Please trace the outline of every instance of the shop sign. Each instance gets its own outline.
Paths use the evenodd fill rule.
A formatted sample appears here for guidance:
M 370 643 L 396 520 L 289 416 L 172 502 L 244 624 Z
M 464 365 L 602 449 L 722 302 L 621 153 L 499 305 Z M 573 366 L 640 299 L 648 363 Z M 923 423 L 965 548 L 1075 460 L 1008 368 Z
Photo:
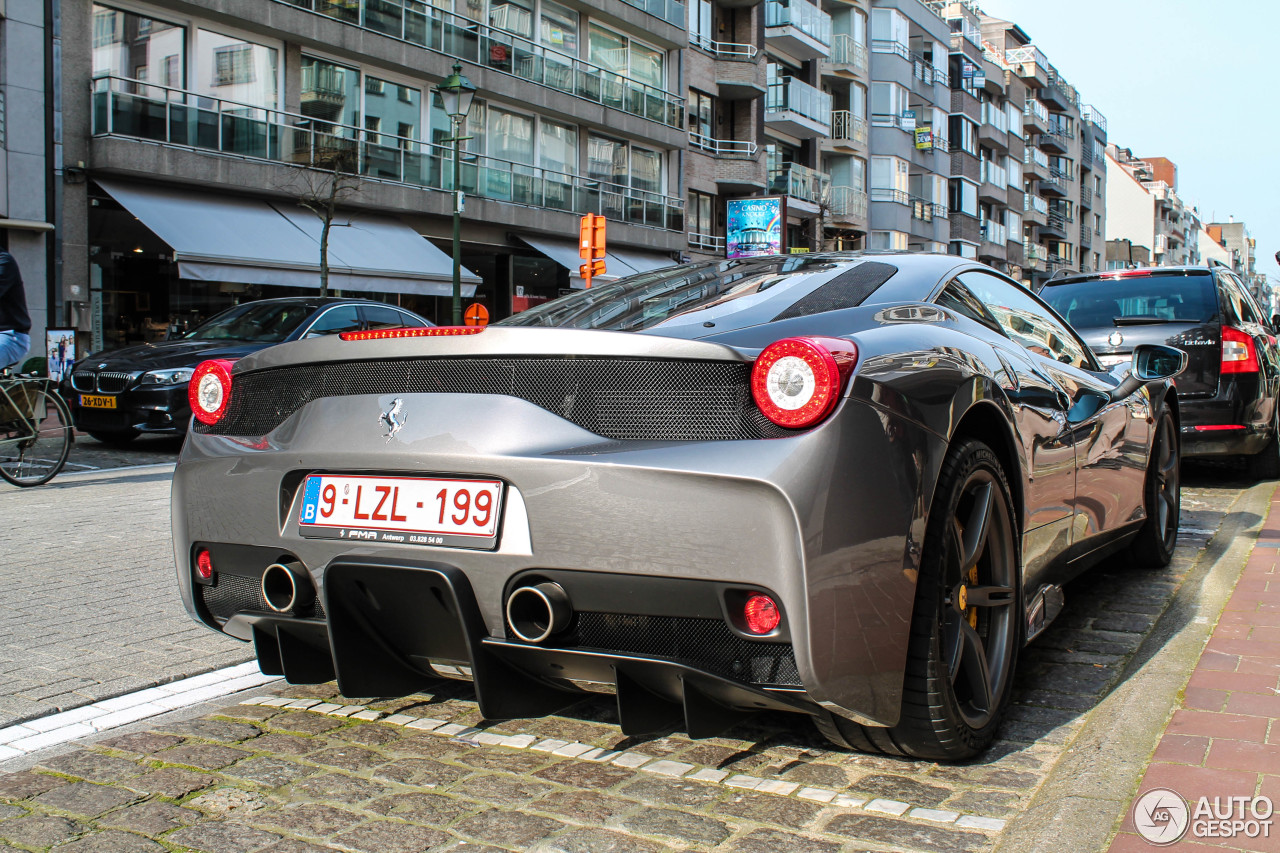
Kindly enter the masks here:
M 726 202 L 726 258 L 734 258 L 782 254 L 784 250 L 785 199 L 781 197 L 764 197 L 762 198 L 732 199 Z

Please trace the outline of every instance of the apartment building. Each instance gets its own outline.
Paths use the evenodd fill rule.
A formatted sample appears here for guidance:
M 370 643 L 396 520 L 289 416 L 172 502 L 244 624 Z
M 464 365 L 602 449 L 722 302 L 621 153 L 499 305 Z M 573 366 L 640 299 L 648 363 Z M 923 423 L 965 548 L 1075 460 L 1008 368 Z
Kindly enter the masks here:
M 1010 71 L 1026 88 L 1022 119 L 1024 146 L 1022 175 L 1024 192 L 1023 229 L 1024 261 L 1023 280 L 1031 285 L 1062 269 L 1094 270 L 1101 268 L 1104 256 L 1106 177 L 1099 146 L 1106 143 L 1106 121 L 1099 111 L 1083 103 L 1077 90 L 1069 84 L 1017 24 L 983 14 L 980 19 L 983 43 L 994 57 L 1003 57 Z
M 78 311 L 93 308 L 97 344 L 113 345 L 160 335 L 246 297 L 293 293 L 316 284 L 319 221 L 297 201 L 339 183 L 339 210 L 329 249 L 337 288 L 399 302 L 440 322 L 450 322 L 452 216 L 463 191 L 463 283 L 467 300 L 482 302 L 496 319 L 554 297 L 576 284 L 578 218 L 589 211 L 609 218 L 608 277 L 674 264 L 687 246 L 682 170 L 687 138 L 680 60 L 689 43 L 685 5 L 671 0 L 436 0 L 174 0 L 64 0 L 62 53 L 67 163 L 85 163 L 85 182 L 64 185 L 65 281 L 90 283 L 94 302 L 69 290 L 61 296 Z M 454 163 L 454 126 L 436 89 L 456 66 L 477 90 L 461 128 L 460 158 Z
M 59 326 L 56 304 L 51 304 L 45 282 L 57 278 L 58 262 L 53 234 L 59 215 L 54 190 L 63 175 L 53 169 L 60 145 L 56 130 L 58 119 L 56 105 L 43 96 L 56 71 L 51 54 L 56 40 L 43 3 L 12 3 L 0 5 L 0 64 L 0 177 L 0 247 L 8 250 L 16 259 L 26 282 L 26 297 L 33 324 L 31 332 L 33 355 L 41 354 L 46 326 Z
M 1111 144 L 1107 148 L 1108 159 L 1129 179 L 1122 199 L 1117 199 L 1119 219 L 1107 238 L 1144 239 L 1156 265 L 1198 264 L 1202 262 L 1199 235 L 1203 225 L 1195 207 L 1181 198 L 1177 191 L 1177 166 L 1164 157 L 1141 158 L 1134 155 L 1130 149 Z M 1139 195 L 1135 184 L 1147 198 Z
M 1247 284 L 1263 306 L 1271 306 L 1272 314 L 1277 313 L 1276 300 L 1274 293 L 1265 273 L 1259 272 L 1256 267 L 1257 251 L 1256 239 L 1251 236 L 1246 224 L 1229 217 L 1228 221 L 1208 223 L 1204 229 L 1212 240 L 1228 252 L 1233 260 L 1232 267 Z

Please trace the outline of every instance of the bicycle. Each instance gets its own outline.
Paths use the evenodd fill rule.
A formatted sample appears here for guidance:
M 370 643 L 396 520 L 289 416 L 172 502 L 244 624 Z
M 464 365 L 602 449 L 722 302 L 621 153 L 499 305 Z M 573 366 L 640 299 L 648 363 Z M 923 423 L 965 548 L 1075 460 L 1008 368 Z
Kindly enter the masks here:
M 73 437 L 73 423 L 69 407 L 59 394 L 52 379 L 31 375 L 15 375 L 6 369 L 0 372 L 0 477 L 16 486 L 29 487 L 46 483 L 59 473 L 66 463 Z

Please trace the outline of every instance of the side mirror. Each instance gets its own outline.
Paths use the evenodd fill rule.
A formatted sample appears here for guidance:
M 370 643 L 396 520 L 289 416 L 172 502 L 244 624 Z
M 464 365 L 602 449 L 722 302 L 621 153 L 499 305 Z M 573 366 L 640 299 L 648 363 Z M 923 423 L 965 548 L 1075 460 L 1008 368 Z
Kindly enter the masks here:
M 1108 394 L 1108 402 L 1116 402 L 1129 396 L 1148 382 L 1174 378 L 1186 368 L 1189 356 L 1183 351 L 1173 347 L 1151 344 L 1136 345 L 1133 353 L 1130 374 Z

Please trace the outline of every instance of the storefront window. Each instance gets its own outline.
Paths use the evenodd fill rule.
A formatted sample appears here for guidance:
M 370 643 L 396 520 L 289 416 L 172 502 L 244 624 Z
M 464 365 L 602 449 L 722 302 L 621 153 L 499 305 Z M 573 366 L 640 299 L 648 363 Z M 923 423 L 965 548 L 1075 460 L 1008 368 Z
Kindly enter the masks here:
M 278 107 L 278 50 L 207 30 L 199 30 L 197 38 L 196 90 L 199 94 L 253 107 L 274 109 Z
M 93 76 L 113 76 L 134 79 L 180 89 L 185 87 L 185 55 L 186 31 L 184 27 L 132 13 L 94 4 L 93 9 Z M 165 97 L 158 89 L 150 96 Z

